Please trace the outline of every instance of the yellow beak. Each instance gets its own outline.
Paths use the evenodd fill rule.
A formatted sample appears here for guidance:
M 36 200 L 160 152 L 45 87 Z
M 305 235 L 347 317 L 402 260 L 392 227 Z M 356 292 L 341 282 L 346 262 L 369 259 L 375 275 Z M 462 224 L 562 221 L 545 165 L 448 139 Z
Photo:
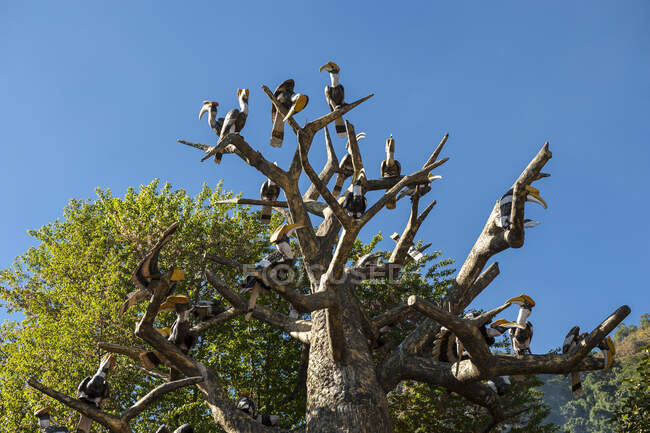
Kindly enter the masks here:
M 210 105 L 207 104 L 203 105 L 200 111 L 198 118 L 200 120 L 202 118 L 203 114 L 209 111 L 209 106 Z
M 522 295 L 512 298 L 506 301 L 506 303 L 516 304 L 518 305 L 522 305 L 525 303 L 527 303 L 534 307 L 535 303 L 532 298 L 531 299 L 528 295 L 522 294 Z
M 527 184 L 526 189 L 527 194 L 526 197 L 527 201 L 530 201 L 535 202 L 541 205 L 542 205 L 546 210 L 548 206 L 541 196 L 538 189 L 533 187 Z
M 284 119 L 285 122 L 295 114 L 303 110 L 308 102 L 308 96 L 301 94 L 297 94 L 296 99 Z
M 500 326 L 508 328 L 514 328 L 525 329 L 525 327 L 515 322 L 512 322 L 505 319 L 499 319 L 495 321 L 490 325 L 491 328 L 495 328 Z

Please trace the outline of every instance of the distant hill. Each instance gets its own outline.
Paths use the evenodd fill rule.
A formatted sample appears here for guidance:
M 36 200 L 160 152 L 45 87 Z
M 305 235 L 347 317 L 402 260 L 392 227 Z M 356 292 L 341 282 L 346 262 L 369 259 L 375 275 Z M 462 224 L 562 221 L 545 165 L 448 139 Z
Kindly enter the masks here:
M 569 378 L 555 375 L 544 375 L 538 376 L 545 384 L 538 388 L 544 392 L 544 402 L 550 407 L 551 412 L 546 421 L 559 425 L 567 432 L 576 433 L 609 433 L 614 431 L 611 419 L 616 404 L 624 398 L 627 391 L 623 379 L 638 377 L 636 367 L 642 355 L 642 350 L 650 344 L 650 315 L 644 314 L 641 318 L 641 325 L 637 327 L 633 325 L 629 326 L 622 324 L 618 327 L 614 335 L 617 349 L 616 360 L 613 369 L 582 373 L 582 383 L 585 395 L 579 399 L 574 400 L 571 393 Z

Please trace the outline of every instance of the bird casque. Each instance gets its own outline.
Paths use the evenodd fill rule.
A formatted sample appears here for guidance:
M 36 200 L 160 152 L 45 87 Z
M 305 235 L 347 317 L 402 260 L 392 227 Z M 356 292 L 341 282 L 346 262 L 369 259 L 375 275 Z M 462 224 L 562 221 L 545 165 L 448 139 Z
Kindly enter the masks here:
M 224 119 L 223 117 L 217 119 L 217 109 L 218 105 L 219 105 L 217 101 L 204 101 L 198 117 L 199 121 L 207 111 L 208 115 L 207 119 L 210 127 L 215 133 L 218 136 L 220 136 L 223 125 Z
M 511 224 L 510 217 L 514 192 L 514 188 L 510 188 L 499 200 L 499 205 L 496 212 L 495 211 L 494 221 L 497 226 L 505 229 L 509 229 Z M 537 203 L 547 209 L 547 205 L 540 195 L 538 189 L 526 184 L 526 201 Z M 539 222 L 531 219 L 524 219 L 524 228 L 531 228 L 539 225 Z
M 34 412 L 34 414 L 38 419 L 39 424 L 39 428 L 45 433 L 69 433 L 68 429 L 64 427 L 58 426 L 54 424 L 51 418 L 50 411 L 50 407 L 44 407 Z
M 270 238 L 270 242 L 275 244 L 276 250 L 266 256 L 255 265 L 256 270 L 260 271 L 262 278 L 250 274 L 240 286 L 240 293 L 252 292 L 249 299 L 248 311 L 245 317 L 248 321 L 252 315 L 258 296 L 262 293 L 270 289 L 267 285 L 264 280 L 275 282 L 279 282 L 286 279 L 286 267 L 292 267 L 295 261 L 289 242 L 290 236 L 298 229 L 305 226 L 298 224 L 283 224 L 274 231 Z
M 365 182 L 365 170 L 362 169 L 355 173 L 352 191 L 348 191 L 342 204 L 342 207 L 351 218 L 359 219 L 366 211 L 367 201 L 363 193 L 363 185 Z
M 393 138 L 392 133 L 386 141 L 386 159 L 382 161 L 380 169 L 380 173 L 382 178 L 390 178 L 399 177 L 401 174 L 401 165 L 398 161 L 394 159 L 395 145 L 395 141 Z M 397 199 L 393 198 L 386 203 L 386 209 L 395 209 L 396 205 L 396 200 Z
M 168 295 L 172 292 L 176 283 L 184 279 L 184 272 L 180 269 L 173 269 L 172 271 L 162 274 L 158 266 L 158 259 L 160 251 L 171 239 L 178 226 L 178 221 L 167 228 L 152 250 L 141 260 L 131 277 L 132 283 L 136 286 L 138 290 L 132 292 L 127 295 L 127 299 L 120 307 L 117 315 L 122 316 L 127 309 L 131 306 L 144 301 L 150 297 L 152 293 L 150 286 L 155 284 L 159 284 L 163 278 L 170 286 Z
M 335 63 L 331 61 L 320 67 L 319 72 L 326 71 L 329 73 L 331 81 L 331 85 L 327 85 L 324 89 L 325 98 L 331 111 L 336 109 L 345 105 L 344 98 L 344 87 L 339 82 L 340 67 Z M 334 120 L 336 132 L 339 137 L 345 137 L 347 132 L 343 118 L 341 117 Z
M 284 119 L 281 114 L 276 108 L 274 104 L 271 104 L 271 119 L 273 124 L 270 142 L 271 146 L 276 147 L 281 147 L 283 143 L 284 133 Z M 295 83 L 293 79 L 287 79 L 276 88 L 273 94 L 279 103 L 287 112 L 291 109 L 294 92 Z
M 100 408 L 105 399 L 107 398 L 109 390 L 109 386 L 106 378 L 108 374 L 114 367 L 116 359 L 114 355 L 108 354 L 103 357 L 99 367 L 95 375 L 84 378 L 79 384 L 77 390 L 77 398 L 82 401 Z M 89 433 L 93 421 L 91 418 L 81 415 L 77 429 L 77 433 Z
M 278 199 L 280 192 L 280 187 L 272 179 L 268 178 L 262 185 L 260 189 L 260 196 L 261 200 L 268 201 L 274 201 Z M 261 214 L 260 221 L 263 224 L 268 225 L 270 221 L 272 213 L 272 206 L 263 206 L 261 210 Z

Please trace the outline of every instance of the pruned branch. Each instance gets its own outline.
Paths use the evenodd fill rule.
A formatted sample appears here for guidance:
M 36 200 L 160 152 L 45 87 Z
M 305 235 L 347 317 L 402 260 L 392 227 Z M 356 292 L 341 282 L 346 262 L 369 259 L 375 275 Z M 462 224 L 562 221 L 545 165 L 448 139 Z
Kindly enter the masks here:
M 308 134 L 313 136 L 316 132 L 343 115 L 355 108 L 362 103 L 374 96 L 374 93 L 369 95 L 351 103 L 350 104 L 346 104 L 308 123 L 304 126 L 303 131 Z

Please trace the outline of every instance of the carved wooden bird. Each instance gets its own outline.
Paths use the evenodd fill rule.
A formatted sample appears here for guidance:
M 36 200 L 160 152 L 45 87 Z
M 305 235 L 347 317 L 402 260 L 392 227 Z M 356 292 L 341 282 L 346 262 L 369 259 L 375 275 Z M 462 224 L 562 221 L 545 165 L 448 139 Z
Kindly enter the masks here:
M 99 367 L 94 376 L 84 378 L 79 384 L 77 390 L 77 399 L 93 405 L 99 408 L 102 404 L 108 395 L 109 390 L 109 386 L 106 378 L 109 372 L 114 368 L 116 359 L 114 355 L 108 354 L 103 357 Z M 81 414 L 77 429 L 77 433 L 89 433 L 93 420 Z
M 274 201 L 278 199 L 280 192 L 280 187 L 272 179 L 268 178 L 262 185 L 260 190 L 260 194 L 261 200 L 268 201 Z M 268 225 L 270 221 L 272 213 L 272 206 L 263 206 L 261 210 L 261 214 L 260 221 L 263 224 Z
M 388 178 L 399 177 L 401 174 L 401 165 L 398 161 L 394 159 L 395 145 L 395 141 L 391 135 L 386 141 L 386 159 L 382 161 L 380 169 L 381 177 L 384 178 Z M 386 203 L 386 209 L 395 209 L 396 205 L 396 198 L 393 198 Z
M 326 71 L 329 73 L 331 81 L 331 85 L 327 85 L 324 90 L 325 96 L 326 99 L 331 111 L 333 111 L 341 106 L 345 105 L 344 98 L 345 93 L 344 88 L 339 82 L 340 67 L 335 63 L 331 61 L 320 67 L 319 72 Z M 336 132 L 339 137 L 345 137 L 347 133 L 345 124 L 343 118 L 340 117 L 334 120 Z
M 170 291 L 173 290 L 173 283 L 180 281 L 184 279 L 184 272 L 179 269 L 175 269 L 163 275 L 158 266 L 158 259 L 160 251 L 171 239 L 178 226 L 178 221 L 169 226 L 165 231 L 149 253 L 142 259 L 131 277 L 131 282 L 139 289 L 128 294 L 127 299 L 120 307 L 118 311 L 120 317 L 126 310 L 133 305 L 142 302 L 151 296 L 152 292 L 150 286 L 159 282 L 164 277 L 168 278 L 171 284 Z
M 203 104 L 199 114 L 199 121 L 207 111 L 208 115 L 207 119 L 210 127 L 214 131 L 217 136 L 220 136 L 223 125 L 224 119 L 223 117 L 217 119 L 217 109 L 218 105 L 219 105 L 217 101 L 203 101 Z
M 272 147 L 281 147 L 283 142 L 284 134 L 284 119 L 276 108 L 274 104 L 271 104 L 271 118 L 273 125 L 270 143 Z M 287 79 L 276 88 L 273 94 L 280 104 L 287 112 L 291 109 L 292 101 L 292 97 L 294 94 L 295 83 L 293 79 Z
M 510 188 L 499 200 L 499 205 L 496 212 L 495 211 L 494 221 L 497 226 L 505 229 L 509 229 L 511 224 L 510 217 L 514 192 L 514 188 Z M 546 209 L 547 205 L 540 195 L 538 189 L 526 184 L 526 193 L 525 197 L 527 201 L 533 202 L 541 205 Z M 539 225 L 539 222 L 531 219 L 524 219 L 524 228 L 531 228 Z

